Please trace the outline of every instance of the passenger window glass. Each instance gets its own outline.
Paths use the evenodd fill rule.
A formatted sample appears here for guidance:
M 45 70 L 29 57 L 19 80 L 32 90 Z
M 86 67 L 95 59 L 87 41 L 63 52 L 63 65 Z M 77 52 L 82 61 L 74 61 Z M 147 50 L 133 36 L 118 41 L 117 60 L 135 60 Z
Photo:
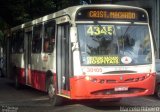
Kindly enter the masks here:
M 16 46 L 15 48 L 16 43 L 15 45 L 16 32 L 14 32 L 12 33 L 11 44 L 11 52 L 14 53 L 15 53 L 15 52 Z
M 24 34 L 22 30 L 21 30 L 14 32 L 12 35 L 11 43 L 12 49 L 12 53 L 23 53 L 24 51 Z
M 50 22 L 46 22 L 44 25 L 44 38 L 43 47 L 43 51 L 47 53 L 51 53 L 53 50 L 53 49 L 55 42 L 55 21 L 48 21 Z
M 22 31 L 20 31 L 18 35 L 19 39 L 19 41 L 17 41 L 18 52 L 21 53 L 25 52 L 24 51 L 24 32 Z
M 33 35 L 32 48 L 32 52 L 35 53 L 40 53 L 41 52 L 42 44 L 42 24 L 34 26 L 33 31 Z

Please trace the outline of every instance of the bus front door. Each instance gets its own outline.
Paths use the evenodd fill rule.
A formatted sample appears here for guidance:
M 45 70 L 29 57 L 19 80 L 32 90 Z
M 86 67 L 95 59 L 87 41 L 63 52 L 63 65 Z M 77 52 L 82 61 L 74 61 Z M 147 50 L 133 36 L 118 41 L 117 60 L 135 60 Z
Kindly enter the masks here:
M 70 54 L 69 50 L 70 52 L 69 36 L 69 23 L 64 23 L 66 24 L 59 24 L 57 27 L 57 38 L 56 42 L 57 40 L 56 51 L 57 51 L 56 58 L 57 62 L 56 63 L 57 72 L 58 88 L 57 86 L 58 90 L 58 94 L 62 94 L 68 96 L 69 96 L 70 86 L 69 87 L 69 82 L 70 66 Z

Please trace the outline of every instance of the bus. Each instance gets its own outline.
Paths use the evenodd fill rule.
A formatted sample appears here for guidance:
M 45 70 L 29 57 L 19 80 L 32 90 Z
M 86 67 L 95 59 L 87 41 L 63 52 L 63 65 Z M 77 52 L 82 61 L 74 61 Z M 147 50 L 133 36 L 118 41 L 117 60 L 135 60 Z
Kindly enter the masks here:
M 8 68 L 10 72 L 8 76 L 14 80 L 16 88 L 20 85 L 27 85 L 36 89 L 47 92 L 49 96 L 52 100 L 54 105 L 59 105 L 64 99 L 81 100 L 89 100 L 97 99 L 95 100 L 108 99 L 119 99 L 127 97 L 132 97 L 150 95 L 154 93 L 155 85 L 155 56 L 154 39 L 152 35 L 149 23 L 149 18 L 146 10 L 136 7 L 120 5 L 111 5 L 85 5 L 73 6 L 20 25 L 12 28 L 10 37 L 8 37 Z

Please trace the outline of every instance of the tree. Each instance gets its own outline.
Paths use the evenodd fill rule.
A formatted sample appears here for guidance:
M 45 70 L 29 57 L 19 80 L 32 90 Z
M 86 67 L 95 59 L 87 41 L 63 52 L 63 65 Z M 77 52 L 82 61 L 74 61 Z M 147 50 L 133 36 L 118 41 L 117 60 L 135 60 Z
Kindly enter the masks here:
M 24 7 L 28 13 L 30 17 L 30 19 L 34 19 L 48 14 L 56 11 L 56 3 L 55 5 L 56 2 L 52 0 L 29 0 L 29 3 L 28 0 L 26 0 L 26 5 Z
M 9 29 L 9 25 L 1 18 L 0 19 L 0 47 L 3 47 L 4 49 L 5 43 L 4 31 L 7 29 Z

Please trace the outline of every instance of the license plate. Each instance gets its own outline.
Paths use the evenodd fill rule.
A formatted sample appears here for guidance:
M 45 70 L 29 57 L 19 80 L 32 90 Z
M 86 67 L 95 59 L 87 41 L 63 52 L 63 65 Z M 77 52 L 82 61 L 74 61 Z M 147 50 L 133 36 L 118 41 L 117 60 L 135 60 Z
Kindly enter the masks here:
M 128 91 L 128 87 L 124 87 L 122 86 L 120 87 L 115 87 L 114 90 L 117 91 Z

